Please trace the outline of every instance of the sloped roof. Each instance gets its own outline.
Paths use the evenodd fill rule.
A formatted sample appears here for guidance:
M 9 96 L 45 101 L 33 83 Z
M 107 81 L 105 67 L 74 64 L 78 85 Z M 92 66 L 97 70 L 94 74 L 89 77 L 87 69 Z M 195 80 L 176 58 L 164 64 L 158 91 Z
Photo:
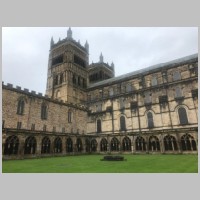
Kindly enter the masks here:
M 179 64 L 183 64 L 189 61 L 194 59 L 198 59 L 198 53 L 187 56 L 164 63 L 157 64 L 143 69 L 137 70 L 133 72 L 128 73 L 120 76 L 108 79 L 95 83 L 89 85 L 88 88 L 88 89 L 108 84 L 113 84 L 113 83 L 121 80 L 135 77 L 142 74 L 144 75 L 149 73 L 150 72 L 156 71 L 161 68 L 168 67 L 172 67 Z

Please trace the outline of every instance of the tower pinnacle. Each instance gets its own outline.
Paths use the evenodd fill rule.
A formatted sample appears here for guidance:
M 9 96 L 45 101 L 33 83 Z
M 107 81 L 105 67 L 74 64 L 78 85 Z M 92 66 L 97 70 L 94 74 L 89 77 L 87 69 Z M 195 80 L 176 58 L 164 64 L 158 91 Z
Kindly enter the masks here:
M 72 31 L 70 26 L 67 32 L 67 37 L 68 39 L 72 39 Z
M 105 62 L 103 60 L 103 56 L 101 51 L 101 54 L 99 58 L 100 58 L 100 61 L 98 62 L 102 63 Z
M 85 47 L 88 53 L 89 53 L 89 45 L 86 39 Z
M 50 47 L 51 49 L 54 44 L 53 36 L 51 38 Z

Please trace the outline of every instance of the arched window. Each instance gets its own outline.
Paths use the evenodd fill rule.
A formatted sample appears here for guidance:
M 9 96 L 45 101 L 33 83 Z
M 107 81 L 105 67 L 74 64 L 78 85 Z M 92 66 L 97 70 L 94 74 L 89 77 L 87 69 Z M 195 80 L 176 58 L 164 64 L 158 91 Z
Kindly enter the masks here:
M 178 150 L 177 143 L 177 142 L 174 136 L 173 136 L 168 135 L 164 137 L 164 143 L 165 151 L 177 151 Z
M 148 112 L 147 114 L 148 124 L 148 128 L 153 128 L 154 127 L 153 116 L 151 112 Z
M 61 74 L 60 75 L 60 84 L 64 83 L 63 82 L 63 77 L 64 77 L 63 73 Z
M 91 150 L 92 152 L 96 152 L 97 150 L 97 141 L 94 139 L 92 139 L 91 144 Z
M 56 75 L 54 79 L 54 85 L 58 85 L 58 75 Z
M 57 137 L 54 141 L 54 153 L 61 153 L 62 151 L 62 141 L 60 137 Z
M 24 107 L 25 103 L 24 100 L 20 99 L 18 102 L 17 110 L 17 114 L 22 115 L 23 115 L 24 111 Z
M 42 103 L 41 108 L 41 119 L 47 119 L 47 105 L 44 103 Z
M 111 151 L 119 151 L 119 144 L 120 144 L 118 139 L 114 137 L 113 139 L 112 137 L 111 144 Z
M 67 138 L 66 145 L 66 149 L 68 153 L 73 152 L 73 142 L 71 138 Z
M 151 136 L 149 139 L 149 151 L 160 151 L 160 146 L 159 139 L 155 136 Z
M 82 142 L 80 138 L 78 138 L 77 141 L 77 151 L 80 152 L 82 151 Z
M 107 151 L 107 147 L 108 143 L 106 139 L 104 138 L 103 138 L 100 143 L 100 151 L 104 151 L 105 153 Z
M 130 138 L 126 137 L 125 137 L 122 142 L 122 145 L 123 151 L 131 151 L 131 142 Z
M 178 110 L 179 117 L 180 123 L 181 125 L 185 125 L 188 124 L 188 120 L 186 111 L 184 107 L 180 107 Z
M 175 90 L 175 97 L 177 98 L 178 97 L 182 97 L 183 96 L 182 91 L 183 90 L 179 87 L 176 87 Z
M 51 145 L 50 140 L 48 137 L 44 137 L 42 140 L 42 144 L 41 153 L 44 154 L 49 154 L 50 152 L 50 143 Z
M 181 142 L 182 150 L 185 151 L 196 151 L 197 149 L 196 142 L 192 136 L 188 134 L 186 134 L 181 137 Z
M 68 123 L 72 123 L 72 113 L 69 109 L 68 114 Z
M 120 130 L 122 131 L 126 131 L 126 125 L 125 118 L 126 117 L 122 116 L 120 118 Z
M 151 84 L 152 86 L 156 86 L 158 84 L 157 81 L 157 77 L 155 76 L 153 76 L 151 80 Z
M 140 136 L 138 136 L 135 141 L 136 149 L 136 151 L 146 151 L 146 146 L 144 138 Z
M 5 144 L 4 151 L 4 155 L 14 155 L 12 154 L 16 155 L 18 153 L 19 141 L 18 137 L 13 135 L 14 136 L 10 136 L 6 139 Z
M 73 84 L 76 84 L 76 77 L 73 73 L 73 77 L 72 80 Z
M 181 80 L 181 75 L 179 71 L 175 71 L 173 74 L 173 79 L 174 81 Z
M 97 121 L 97 133 L 101 133 L 102 132 L 101 125 L 101 120 L 99 118 Z
M 35 137 L 31 136 L 29 137 L 25 140 L 24 154 L 35 154 L 36 152 L 36 141 Z

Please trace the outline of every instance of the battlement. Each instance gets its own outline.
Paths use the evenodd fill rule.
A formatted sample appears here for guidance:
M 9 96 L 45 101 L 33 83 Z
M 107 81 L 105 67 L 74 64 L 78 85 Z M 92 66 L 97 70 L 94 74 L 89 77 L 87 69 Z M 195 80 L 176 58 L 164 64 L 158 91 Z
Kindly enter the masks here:
M 38 98 L 42 99 L 41 98 L 52 102 L 57 103 L 68 106 L 83 110 L 87 110 L 87 106 L 86 105 L 78 104 L 69 103 L 69 102 L 61 100 L 62 99 L 54 99 L 45 94 L 39 93 L 41 92 L 36 93 L 36 91 L 32 90 L 33 91 L 29 91 L 29 89 L 25 88 L 23 89 L 19 86 L 14 87 L 13 84 L 9 83 L 5 84 L 6 83 L 2 82 L 2 88 L 5 89 L 11 90 L 17 92 L 30 96 L 34 96 L 34 97 Z

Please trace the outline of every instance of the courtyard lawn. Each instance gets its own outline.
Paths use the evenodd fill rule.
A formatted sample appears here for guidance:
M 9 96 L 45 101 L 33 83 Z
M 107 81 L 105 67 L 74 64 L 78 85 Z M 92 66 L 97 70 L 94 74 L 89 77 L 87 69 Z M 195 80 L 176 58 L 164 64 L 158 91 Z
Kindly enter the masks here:
M 75 156 L 56 157 L 46 158 L 31 159 L 19 160 L 12 160 L 2 161 L 2 172 L 5 173 L 198 173 L 198 155 L 124 155 L 126 161 L 100 161 L 103 157 L 103 155 L 79 155 Z

